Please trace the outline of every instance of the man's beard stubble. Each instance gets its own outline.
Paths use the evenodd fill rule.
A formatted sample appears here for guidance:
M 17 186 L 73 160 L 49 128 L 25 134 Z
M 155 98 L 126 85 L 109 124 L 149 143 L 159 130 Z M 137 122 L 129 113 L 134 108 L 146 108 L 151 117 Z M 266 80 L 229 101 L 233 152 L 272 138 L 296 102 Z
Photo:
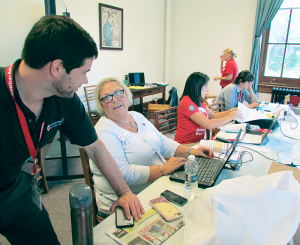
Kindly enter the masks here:
M 64 74 L 61 80 L 53 83 L 53 85 L 58 94 L 59 97 L 68 98 L 72 98 L 74 95 L 75 91 L 66 91 L 66 88 L 68 88 L 68 84 L 71 84 L 71 78 L 67 75 L 69 74 Z

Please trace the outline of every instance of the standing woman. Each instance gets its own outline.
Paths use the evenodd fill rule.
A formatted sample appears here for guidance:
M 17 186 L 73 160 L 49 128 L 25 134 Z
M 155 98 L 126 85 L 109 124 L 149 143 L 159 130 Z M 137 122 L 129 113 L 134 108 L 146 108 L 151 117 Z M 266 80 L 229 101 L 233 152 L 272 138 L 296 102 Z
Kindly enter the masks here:
M 234 49 L 229 48 L 229 49 L 224 50 L 223 55 L 220 56 L 221 63 L 220 68 L 220 69 L 222 76 L 220 77 L 214 77 L 214 80 L 220 80 L 220 84 L 222 88 L 222 89 L 231 83 L 235 80 L 238 74 L 238 67 L 234 59 L 235 58 L 237 58 L 237 56 L 233 50 Z M 223 65 L 225 60 L 226 62 L 225 68 Z
M 206 129 L 211 129 L 219 127 L 231 121 L 242 117 L 241 112 L 236 109 L 215 113 L 207 107 L 203 101 L 205 97 L 209 90 L 208 87 L 209 77 L 201 72 L 193 72 L 188 78 L 186 82 L 185 87 L 181 99 L 178 110 L 178 119 L 177 128 L 174 140 L 181 144 L 186 144 L 199 142 L 200 140 L 204 138 Z

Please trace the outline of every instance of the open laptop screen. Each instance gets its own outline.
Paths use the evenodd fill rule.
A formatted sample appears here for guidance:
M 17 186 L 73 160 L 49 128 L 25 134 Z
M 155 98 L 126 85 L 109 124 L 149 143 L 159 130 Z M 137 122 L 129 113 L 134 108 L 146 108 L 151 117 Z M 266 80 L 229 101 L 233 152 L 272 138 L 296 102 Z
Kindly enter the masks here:
M 142 84 L 142 87 L 145 83 L 145 77 L 143 72 L 138 72 L 140 73 L 128 73 L 129 77 L 129 81 L 130 85 L 139 85 L 141 86 Z
M 222 163 L 225 165 L 231 156 L 237 145 L 242 131 L 242 129 L 240 129 L 238 134 L 235 139 L 235 140 L 230 147 L 226 153 L 225 157 L 223 158 Z

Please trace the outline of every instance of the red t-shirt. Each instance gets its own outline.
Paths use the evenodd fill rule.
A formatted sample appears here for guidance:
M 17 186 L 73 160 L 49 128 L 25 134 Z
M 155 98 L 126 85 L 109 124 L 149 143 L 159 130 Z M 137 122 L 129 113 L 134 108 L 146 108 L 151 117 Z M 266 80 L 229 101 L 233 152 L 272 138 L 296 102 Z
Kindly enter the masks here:
M 234 59 L 230 59 L 226 64 L 224 68 L 223 69 L 222 73 L 222 77 L 226 77 L 228 73 L 229 74 L 232 74 L 232 79 L 230 81 L 226 81 L 222 80 L 221 79 L 220 84 L 223 88 L 225 87 L 235 80 L 238 74 L 238 68 L 236 63 Z
M 190 98 L 189 96 L 184 96 L 180 102 L 178 110 L 177 129 L 176 128 L 175 138 L 174 140 L 181 144 L 197 143 L 198 142 L 202 139 L 203 139 L 205 135 L 206 129 L 200 126 L 196 123 L 190 119 L 190 116 L 197 112 L 201 112 L 204 116 L 208 118 L 208 116 L 205 103 L 201 103 L 202 107 L 198 107 Z

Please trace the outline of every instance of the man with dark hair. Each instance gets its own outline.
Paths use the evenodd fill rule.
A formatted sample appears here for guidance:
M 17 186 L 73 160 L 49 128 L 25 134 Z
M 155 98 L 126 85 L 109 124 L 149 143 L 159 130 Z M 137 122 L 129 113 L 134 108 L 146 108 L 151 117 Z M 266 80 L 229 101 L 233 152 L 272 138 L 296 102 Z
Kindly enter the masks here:
M 11 244 L 59 244 L 58 240 L 52 226 L 47 212 L 40 202 L 38 192 L 35 184 L 32 185 L 32 176 L 21 171 L 23 163 L 31 158 L 35 159 L 38 149 L 44 147 L 59 129 L 70 139 L 71 143 L 81 145 L 106 177 L 120 198 L 111 206 L 112 213 L 117 205 L 122 206 L 125 210 L 127 217 L 130 217 L 130 211 L 137 221 L 144 211 L 137 197 L 132 193 L 126 184 L 115 162 L 95 132 L 94 128 L 79 98 L 75 93 L 80 86 L 88 83 L 86 73 L 90 70 L 93 61 L 98 55 L 97 46 L 89 34 L 73 20 L 67 17 L 54 15 L 42 17 L 33 27 L 26 38 L 22 54 L 22 58 L 6 68 L 0 68 L 0 110 L 1 116 L 0 139 L 0 154 L 1 158 L 0 169 L 0 233 L 4 235 Z

